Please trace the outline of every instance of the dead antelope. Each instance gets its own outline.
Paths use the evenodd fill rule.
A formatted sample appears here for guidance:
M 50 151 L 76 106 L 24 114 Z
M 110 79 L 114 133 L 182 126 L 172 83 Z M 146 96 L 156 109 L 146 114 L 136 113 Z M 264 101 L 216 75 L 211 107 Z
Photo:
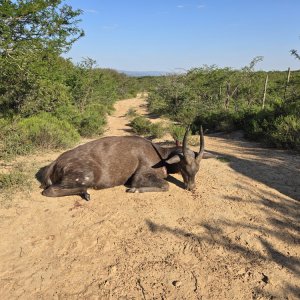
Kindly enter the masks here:
M 189 131 L 189 126 L 185 133 L 182 147 L 178 146 L 170 148 L 162 147 L 147 140 L 141 137 L 134 136 L 112 137 L 105 137 L 79 146 L 60 155 L 57 159 L 44 169 L 41 175 L 41 181 L 43 190 L 42 194 L 49 197 L 57 197 L 71 195 L 79 195 L 85 199 L 90 201 L 90 196 L 87 191 L 88 188 L 101 189 L 122 185 L 129 185 L 128 192 L 159 192 L 169 190 L 169 185 L 165 178 L 170 174 L 181 172 L 186 190 L 192 190 L 195 186 L 195 176 L 199 169 L 200 162 L 204 153 L 204 139 L 202 126 L 200 130 L 200 147 L 199 152 L 195 152 L 187 148 L 187 138 Z

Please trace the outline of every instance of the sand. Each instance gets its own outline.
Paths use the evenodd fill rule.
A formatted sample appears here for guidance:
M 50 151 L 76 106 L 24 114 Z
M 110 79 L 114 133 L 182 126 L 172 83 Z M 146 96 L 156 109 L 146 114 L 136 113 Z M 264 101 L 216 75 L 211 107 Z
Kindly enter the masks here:
M 76 196 L 57 198 L 48 198 L 41 195 L 38 182 L 34 179 L 30 191 L 15 191 L 8 205 L 0 209 L 0 299 L 300 299 L 300 156 L 289 152 L 264 148 L 260 145 L 243 140 L 240 133 L 225 135 L 206 136 L 206 149 L 225 157 L 225 161 L 214 159 L 203 160 L 196 181 L 196 189 L 193 193 L 182 189 L 182 177 L 175 175 L 167 193 L 126 194 L 124 186 L 95 191 L 91 190 L 91 201 L 87 202 Z M 117 101 L 114 114 L 108 118 L 108 126 L 105 135 L 129 135 L 128 119 L 124 116 L 130 107 L 135 107 L 141 113 L 147 115 L 144 97 Z M 46 152 L 23 158 L 23 164 L 35 172 L 58 156 L 60 152 Z

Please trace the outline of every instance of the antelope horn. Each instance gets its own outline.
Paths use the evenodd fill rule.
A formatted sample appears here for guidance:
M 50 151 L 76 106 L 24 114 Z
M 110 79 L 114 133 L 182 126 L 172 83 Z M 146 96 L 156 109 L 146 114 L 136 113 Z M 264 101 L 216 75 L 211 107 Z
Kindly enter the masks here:
M 202 126 L 201 124 L 200 129 L 200 148 L 199 152 L 196 157 L 196 161 L 199 165 L 200 163 L 200 162 L 203 156 L 205 143 L 204 142 L 204 136 Z
M 183 141 L 182 149 L 184 157 L 186 157 L 187 143 L 187 139 L 190 127 L 190 125 L 188 125 L 184 136 Z

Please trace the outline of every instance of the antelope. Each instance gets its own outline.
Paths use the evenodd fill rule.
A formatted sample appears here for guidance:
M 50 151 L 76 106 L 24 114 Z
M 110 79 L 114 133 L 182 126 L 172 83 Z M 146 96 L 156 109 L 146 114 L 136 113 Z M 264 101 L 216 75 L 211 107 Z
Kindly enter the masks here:
M 135 193 L 152 192 L 164 192 L 169 190 L 169 183 L 165 180 L 169 174 L 181 173 L 184 183 L 184 187 L 191 192 L 195 187 L 195 176 L 199 169 L 201 160 L 204 154 L 204 137 L 202 127 L 200 129 L 200 147 L 199 152 L 194 152 L 187 147 L 187 139 L 189 131 L 189 125 L 184 136 L 182 146 L 177 146 L 169 148 L 161 146 L 141 137 L 135 136 L 124 136 L 120 137 L 114 136 L 101 138 L 79 146 L 62 154 L 48 166 L 41 171 L 41 188 L 43 188 L 42 195 L 50 197 L 58 197 L 70 195 L 78 195 L 89 202 L 91 195 L 87 192 L 88 188 L 101 189 L 122 185 L 129 186 L 127 192 Z M 212 155 L 206 152 L 208 158 Z

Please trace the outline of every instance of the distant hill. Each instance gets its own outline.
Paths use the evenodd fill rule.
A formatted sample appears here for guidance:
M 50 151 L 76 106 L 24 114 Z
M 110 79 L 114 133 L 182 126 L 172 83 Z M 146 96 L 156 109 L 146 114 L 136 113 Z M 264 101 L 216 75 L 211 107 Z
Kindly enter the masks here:
M 160 71 L 127 71 L 119 70 L 120 73 L 123 73 L 129 76 L 136 77 L 153 76 L 160 76 L 168 74 L 166 73 L 168 72 Z

